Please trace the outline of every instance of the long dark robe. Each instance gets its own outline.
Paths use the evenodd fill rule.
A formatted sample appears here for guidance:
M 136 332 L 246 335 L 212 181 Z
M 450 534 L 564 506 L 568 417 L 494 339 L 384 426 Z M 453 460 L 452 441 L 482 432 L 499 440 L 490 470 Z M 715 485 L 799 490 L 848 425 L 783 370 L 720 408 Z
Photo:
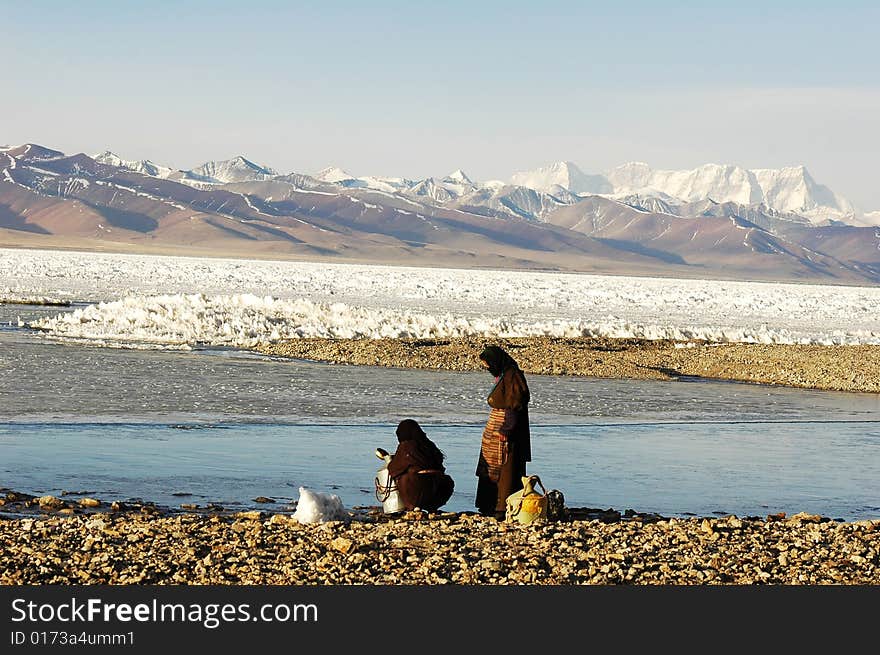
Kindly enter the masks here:
M 530 394 L 525 377 L 514 360 L 498 347 L 488 347 L 481 356 L 489 365 L 489 371 L 497 375 L 495 384 L 490 392 L 487 401 L 491 409 L 482 438 L 480 455 L 476 470 L 478 481 L 475 505 L 482 514 L 500 516 L 505 512 L 506 497 L 522 488 L 522 479 L 526 474 L 526 463 L 531 461 L 531 452 L 528 407 Z
M 388 466 L 388 474 L 396 483 L 401 501 L 408 510 L 418 508 L 431 512 L 436 511 L 449 500 L 454 490 L 454 481 L 445 471 L 442 453 L 431 440 L 427 438 L 418 426 L 411 427 L 412 436 L 402 433 L 403 422 L 398 430 L 398 437 L 401 441 Z

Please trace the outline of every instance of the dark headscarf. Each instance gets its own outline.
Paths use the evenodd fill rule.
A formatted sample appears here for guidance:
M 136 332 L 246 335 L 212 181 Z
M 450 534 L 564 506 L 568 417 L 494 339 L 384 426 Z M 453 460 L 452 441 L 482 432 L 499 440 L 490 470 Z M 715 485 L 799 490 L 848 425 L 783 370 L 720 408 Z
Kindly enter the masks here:
M 411 419 L 405 419 L 399 423 L 396 433 L 399 443 L 408 442 L 405 449 L 398 448 L 407 452 L 415 464 L 428 468 L 442 466 L 445 455 L 427 436 L 418 423 Z
M 530 392 L 525 377 L 514 359 L 498 346 L 488 346 L 480 353 L 480 358 L 488 364 L 489 370 L 497 379 L 496 383 L 489 395 L 487 401 L 491 407 L 501 409 L 513 409 L 520 410 L 525 409 L 530 400 Z
M 515 360 L 501 348 L 497 346 L 487 346 L 480 355 L 480 359 L 487 363 L 490 373 L 496 377 L 501 376 L 505 369 L 511 366 L 517 367 Z
M 399 442 L 421 439 L 425 439 L 428 437 L 417 422 L 417 421 L 410 419 L 406 419 L 400 422 L 396 430 L 396 434 Z

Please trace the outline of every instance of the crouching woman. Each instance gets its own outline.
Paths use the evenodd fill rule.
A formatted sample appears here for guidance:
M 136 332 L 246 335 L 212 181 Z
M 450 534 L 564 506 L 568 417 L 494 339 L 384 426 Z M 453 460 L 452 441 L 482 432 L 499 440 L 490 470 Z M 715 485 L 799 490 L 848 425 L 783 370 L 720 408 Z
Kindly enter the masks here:
M 407 510 L 418 508 L 431 512 L 435 512 L 448 501 L 454 491 L 454 481 L 445 471 L 444 461 L 445 455 L 427 436 L 415 420 L 407 419 L 399 423 L 396 431 L 398 446 L 388 466 L 389 476 L 395 481 L 400 498 Z

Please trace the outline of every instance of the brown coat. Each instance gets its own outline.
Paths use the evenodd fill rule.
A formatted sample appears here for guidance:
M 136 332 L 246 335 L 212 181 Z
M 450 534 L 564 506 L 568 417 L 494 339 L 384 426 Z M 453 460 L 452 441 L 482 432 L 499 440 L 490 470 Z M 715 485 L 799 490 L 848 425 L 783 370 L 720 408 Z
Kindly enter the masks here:
M 504 367 L 489 394 L 487 401 L 491 409 L 483 434 L 480 454 L 476 470 L 478 485 L 475 504 L 481 513 L 499 515 L 503 513 L 507 496 L 522 488 L 521 478 L 526 475 L 526 463 L 531 460 L 530 434 L 528 408 L 530 392 L 524 375 L 512 359 L 507 358 L 504 362 Z
M 446 474 L 442 456 L 436 448 L 425 448 L 416 440 L 400 441 L 400 443 L 388 466 L 388 474 L 396 483 L 400 497 L 406 509 L 411 510 L 417 507 L 427 511 L 435 511 L 449 500 L 454 490 L 454 483 L 451 477 Z

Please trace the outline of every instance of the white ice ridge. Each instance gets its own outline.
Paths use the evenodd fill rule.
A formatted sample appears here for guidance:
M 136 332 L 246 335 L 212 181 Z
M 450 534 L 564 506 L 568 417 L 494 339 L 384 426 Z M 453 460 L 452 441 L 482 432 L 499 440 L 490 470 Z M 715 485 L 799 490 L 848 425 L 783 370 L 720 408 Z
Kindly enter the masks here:
M 0 289 L 0 304 L 16 304 L 39 305 L 56 305 L 69 304 L 69 299 L 63 299 L 55 297 L 48 297 L 40 295 L 36 295 L 13 293 Z
M 504 337 L 544 336 L 559 337 L 599 337 L 698 340 L 721 342 L 844 344 L 854 343 L 880 343 L 880 334 L 835 334 L 822 337 L 767 327 L 749 328 L 720 325 L 682 327 L 634 323 L 619 317 L 608 317 L 603 320 L 520 320 L 498 317 L 480 317 L 468 318 L 447 313 L 433 314 L 352 306 L 342 303 L 317 303 L 307 299 L 288 300 L 244 294 L 217 296 L 176 294 L 150 297 L 132 296 L 116 301 L 104 302 L 31 322 L 29 326 L 46 331 L 51 337 L 129 347 L 173 347 L 205 345 L 251 348 L 261 342 L 314 337 L 337 338 L 445 338 L 467 336 Z

